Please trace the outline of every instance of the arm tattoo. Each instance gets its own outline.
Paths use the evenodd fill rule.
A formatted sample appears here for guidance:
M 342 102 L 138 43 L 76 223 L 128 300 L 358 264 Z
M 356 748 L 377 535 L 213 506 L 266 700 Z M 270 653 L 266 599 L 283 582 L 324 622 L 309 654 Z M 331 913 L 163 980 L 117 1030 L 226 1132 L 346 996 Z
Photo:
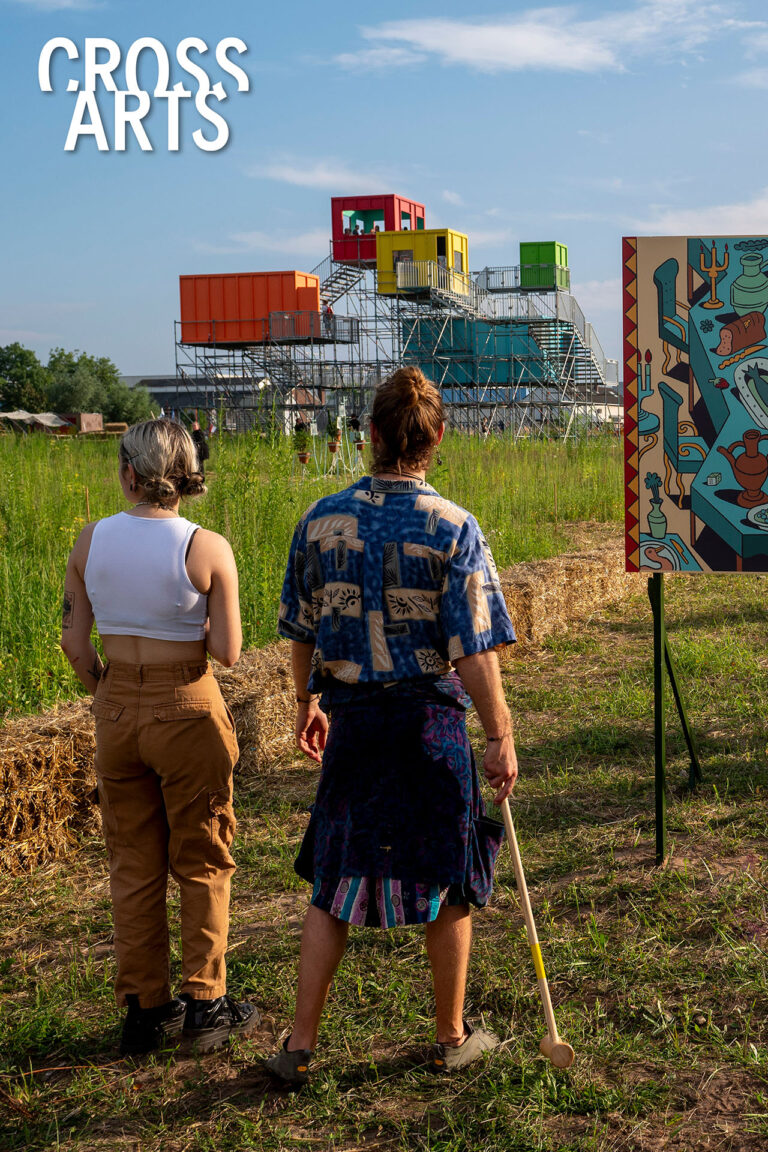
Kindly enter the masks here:
M 63 629 L 70 629 L 73 625 L 74 607 L 75 595 L 72 591 L 65 590 L 63 598 L 62 611 L 62 625 Z

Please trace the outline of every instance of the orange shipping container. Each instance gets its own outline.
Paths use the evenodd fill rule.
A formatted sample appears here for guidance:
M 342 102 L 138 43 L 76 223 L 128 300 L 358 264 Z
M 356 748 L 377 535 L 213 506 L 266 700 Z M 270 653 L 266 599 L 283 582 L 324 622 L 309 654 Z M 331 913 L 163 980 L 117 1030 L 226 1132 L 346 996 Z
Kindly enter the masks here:
M 237 273 L 216 275 L 180 275 L 181 342 L 187 344 L 214 344 L 221 345 L 265 342 L 269 331 L 268 319 L 271 312 L 320 312 L 319 278 L 314 275 L 292 270 L 279 272 Z

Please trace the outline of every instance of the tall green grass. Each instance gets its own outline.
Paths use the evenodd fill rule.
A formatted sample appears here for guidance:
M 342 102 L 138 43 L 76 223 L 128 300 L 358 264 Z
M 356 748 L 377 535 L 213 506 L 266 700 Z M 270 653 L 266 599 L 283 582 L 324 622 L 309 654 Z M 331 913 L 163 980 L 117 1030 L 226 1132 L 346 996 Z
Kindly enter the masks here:
M 107 516 L 126 507 L 117 480 L 117 443 L 31 436 L 0 436 L 0 716 L 35 711 L 81 692 L 58 646 L 61 596 L 67 554 L 85 520 Z M 565 523 L 580 520 L 618 521 L 621 515 L 621 451 L 616 439 L 600 437 L 576 443 L 495 439 L 484 442 L 454 434 L 447 436 L 441 449 L 443 463 L 434 467 L 429 479 L 445 496 L 472 510 L 485 530 L 499 566 L 555 554 L 565 546 Z M 257 646 L 272 641 L 286 555 L 294 525 L 308 503 L 349 483 L 349 477 L 317 477 L 310 468 L 300 476 L 287 438 L 273 445 L 254 434 L 214 442 L 209 467 L 211 478 L 208 495 L 186 509 L 187 516 L 230 539 L 239 565 L 245 646 Z

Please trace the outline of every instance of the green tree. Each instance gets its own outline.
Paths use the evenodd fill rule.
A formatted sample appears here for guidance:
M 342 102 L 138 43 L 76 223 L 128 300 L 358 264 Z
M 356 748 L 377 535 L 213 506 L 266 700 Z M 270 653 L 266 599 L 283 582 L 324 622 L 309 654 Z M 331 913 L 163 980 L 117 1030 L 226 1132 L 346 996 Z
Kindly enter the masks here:
M 49 394 L 51 406 L 56 412 L 100 412 L 106 422 L 123 421 L 132 423 L 148 418 L 151 413 L 151 399 L 146 389 L 131 389 L 121 381 L 117 367 L 106 357 L 97 358 L 80 351 L 68 351 L 56 347 L 51 353 L 48 364 L 51 381 Z
M 50 378 L 46 369 L 39 361 L 34 352 L 18 343 L 13 343 L 0 348 L 0 408 L 7 411 L 21 409 L 33 412 L 44 411 L 48 405 L 48 390 Z

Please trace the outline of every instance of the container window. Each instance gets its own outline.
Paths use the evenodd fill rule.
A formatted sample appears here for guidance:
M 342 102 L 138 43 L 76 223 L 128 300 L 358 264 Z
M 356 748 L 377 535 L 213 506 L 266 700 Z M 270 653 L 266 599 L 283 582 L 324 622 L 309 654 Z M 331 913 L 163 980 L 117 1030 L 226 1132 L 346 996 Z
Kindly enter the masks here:
M 399 262 L 413 262 L 414 254 L 412 249 L 408 250 L 393 250 L 393 264 L 395 265 Z
M 463 253 L 458 250 L 454 250 L 454 269 L 459 272 L 463 272 Z

